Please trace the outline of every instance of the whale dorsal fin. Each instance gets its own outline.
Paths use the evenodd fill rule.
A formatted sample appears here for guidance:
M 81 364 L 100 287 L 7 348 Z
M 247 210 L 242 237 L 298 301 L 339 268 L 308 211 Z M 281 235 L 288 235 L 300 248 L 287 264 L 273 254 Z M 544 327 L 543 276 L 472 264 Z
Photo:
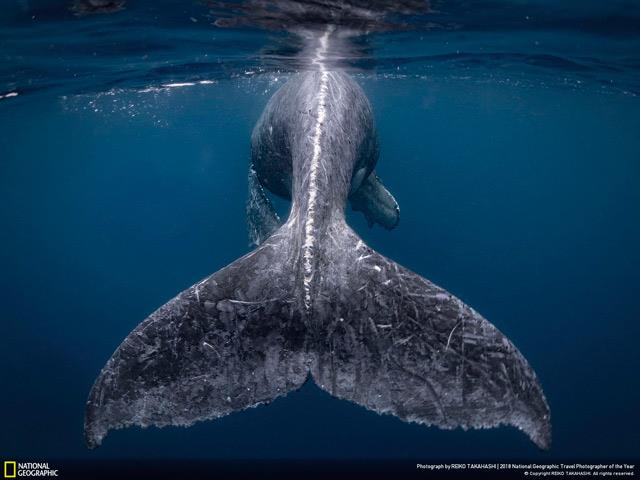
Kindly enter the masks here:
M 373 171 L 362 183 L 358 189 L 350 196 L 350 200 L 353 210 L 362 212 L 365 216 L 370 227 L 376 223 L 389 230 L 393 229 L 399 222 L 399 206 L 392 194 L 388 191 Z

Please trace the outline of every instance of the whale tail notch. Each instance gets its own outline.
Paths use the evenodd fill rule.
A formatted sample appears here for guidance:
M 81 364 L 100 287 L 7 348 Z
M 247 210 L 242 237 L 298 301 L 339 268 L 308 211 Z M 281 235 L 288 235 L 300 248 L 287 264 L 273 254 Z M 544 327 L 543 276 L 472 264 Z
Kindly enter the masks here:
M 286 223 L 252 252 L 186 290 L 152 314 L 127 337 L 106 364 L 90 392 L 85 414 L 85 435 L 88 446 L 97 447 L 109 430 L 134 425 L 144 426 L 189 425 L 201 420 L 212 419 L 272 400 L 302 386 L 310 373 L 317 384 L 329 393 L 382 414 L 391 414 L 403 420 L 446 428 L 486 428 L 508 423 L 521 429 L 541 448 L 548 448 L 551 436 L 549 409 L 535 373 L 512 343 L 485 319 L 448 292 L 372 250 L 346 225 L 330 238 L 338 244 L 325 249 L 327 257 L 322 275 L 326 282 L 314 298 L 310 319 L 298 297 L 295 262 L 290 260 L 295 244 L 292 231 Z

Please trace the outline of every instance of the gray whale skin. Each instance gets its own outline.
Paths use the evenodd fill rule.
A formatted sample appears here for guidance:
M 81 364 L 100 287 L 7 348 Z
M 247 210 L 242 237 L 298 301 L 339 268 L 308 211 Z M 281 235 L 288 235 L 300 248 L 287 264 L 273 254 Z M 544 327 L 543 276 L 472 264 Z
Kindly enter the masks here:
M 104 367 L 93 386 L 86 405 L 85 436 L 89 448 L 98 446 L 109 430 L 130 426 L 185 426 L 269 402 L 298 388 L 309 378 L 329 394 L 382 414 L 391 414 L 403 420 L 443 428 L 485 428 L 511 424 L 526 433 L 540 448 L 549 448 L 551 436 L 550 411 L 534 371 L 513 344 L 489 322 L 450 293 L 370 249 L 345 222 L 345 202 L 363 211 L 369 220 L 391 228 L 398 222 L 398 206 L 373 172 L 378 148 L 370 104 L 360 87 L 345 72 L 323 70 L 296 74 L 270 100 L 252 134 L 252 157 L 248 211 L 255 250 L 179 294 L 144 320 L 120 345 Z M 281 225 L 263 189 L 292 200 L 289 218 Z

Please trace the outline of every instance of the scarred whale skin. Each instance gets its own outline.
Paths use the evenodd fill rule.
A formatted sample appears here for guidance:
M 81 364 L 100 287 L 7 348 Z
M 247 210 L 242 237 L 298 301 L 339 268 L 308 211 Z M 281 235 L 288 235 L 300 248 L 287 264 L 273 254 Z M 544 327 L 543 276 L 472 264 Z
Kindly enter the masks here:
M 86 405 L 85 434 L 89 447 L 98 446 L 109 430 L 134 425 L 144 426 L 189 425 L 202 420 L 213 419 L 272 400 L 300 387 L 309 378 L 333 396 L 351 401 L 376 412 L 394 415 L 402 420 L 446 428 L 484 428 L 510 424 L 524 431 L 540 448 L 548 448 L 551 438 L 550 412 L 536 375 L 520 352 L 500 331 L 452 294 L 375 252 L 346 224 L 344 211 L 347 200 L 371 174 L 377 150 L 371 106 L 362 90 L 346 72 L 331 69 L 319 62 L 319 68 L 293 76 L 271 99 L 257 125 L 252 138 L 254 182 L 293 200 L 289 217 L 283 225 L 271 222 L 267 235 L 253 251 L 179 294 L 152 314 L 126 338 L 106 364 L 92 388 Z M 256 223 L 270 221 L 268 213 Z

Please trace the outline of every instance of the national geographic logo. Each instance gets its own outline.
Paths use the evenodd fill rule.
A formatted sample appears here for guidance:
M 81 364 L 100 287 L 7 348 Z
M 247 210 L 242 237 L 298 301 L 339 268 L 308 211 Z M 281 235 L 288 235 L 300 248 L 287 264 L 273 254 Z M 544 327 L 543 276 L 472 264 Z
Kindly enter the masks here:
M 47 462 L 28 462 L 4 461 L 3 474 L 4 478 L 33 477 L 58 477 L 58 470 L 50 468 Z

